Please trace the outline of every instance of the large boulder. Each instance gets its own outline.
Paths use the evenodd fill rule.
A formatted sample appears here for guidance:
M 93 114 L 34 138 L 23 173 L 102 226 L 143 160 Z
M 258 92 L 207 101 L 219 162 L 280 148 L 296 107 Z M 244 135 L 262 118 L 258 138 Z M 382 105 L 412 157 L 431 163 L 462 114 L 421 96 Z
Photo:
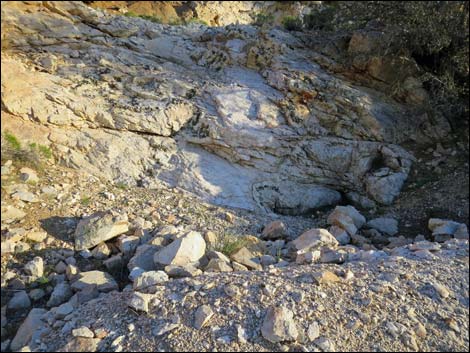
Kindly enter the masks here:
M 86 217 L 79 222 L 75 231 L 75 249 L 78 251 L 92 248 L 100 243 L 113 238 L 128 231 L 129 222 L 128 224 L 127 215 L 120 215 L 110 211 L 103 212 L 101 211 Z
M 154 261 L 156 264 L 171 265 L 177 265 L 182 266 L 196 262 L 204 256 L 206 248 L 206 244 L 204 239 L 200 233 L 192 231 L 175 240 L 170 244 L 154 254 Z

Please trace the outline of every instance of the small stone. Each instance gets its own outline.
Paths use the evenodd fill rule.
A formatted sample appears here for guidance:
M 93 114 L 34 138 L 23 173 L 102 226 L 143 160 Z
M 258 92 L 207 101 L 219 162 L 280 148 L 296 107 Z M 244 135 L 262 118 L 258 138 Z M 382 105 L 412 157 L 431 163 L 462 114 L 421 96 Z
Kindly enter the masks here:
M 346 231 L 340 227 L 336 226 L 333 226 L 329 228 L 329 231 L 334 237 L 338 242 L 341 245 L 346 245 L 350 243 L 351 239 L 347 231 Z
M 58 319 L 62 319 L 66 317 L 68 315 L 73 312 L 74 309 L 71 303 L 67 302 L 68 303 L 61 304 L 57 309 L 55 312 L 55 318 Z
M 131 297 L 128 303 L 129 307 L 130 307 L 138 311 L 148 312 L 149 308 L 149 303 L 152 297 L 150 294 L 147 294 L 138 292 L 134 292 Z
M 230 258 L 235 261 L 249 268 L 256 270 L 262 270 L 262 266 L 259 264 L 253 261 L 254 256 L 246 247 L 242 247 L 241 249 L 230 255 Z
M 121 251 L 124 255 L 129 255 L 134 253 L 140 241 L 140 238 L 136 236 L 127 236 L 125 235 L 118 238 L 118 246 Z
M 169 279 L 168 275 L 162 271 L 149 271 L 143 273 L 136 278 L 135 279 L 133 285 L 133 289 L 135 290 L 149 292 L 153 292 L 156 290 L 156 286 L 165 282 Z
M 260 257 L 260 262 L 262 266 L 266 267 L 270 265 L 272 265 L 276 263 L 276 259 L 273 256 L 269 255 L 264 255 Z
M 390 236 L 395 236 L 398 232 L 398 221 L 392 218 L 387 218 L 381 217 L 383 218 L 377 218 L 369 221 L 367 224 L 368 227 L 375 229 L 381 232 Z
M 141 274 L 145 272 L 144 270 L 138 267 L 134 267 L 130 272 L 128 278 L 133 282 L 134 282 L 136 278 L 140 276 Z
M 37 183 L 39 180 L 36 171 L 26 167 L 24 167 L 20 169 L 20 180 L 21 180 L 28 183 Z
M 421 323 L 417 323 L 414 328 L 414 330 L 417 336 L 423 338 L 426 336 L 427 332 L 425 327 Z
M 25 272 L 30 275 L 36 278 L 44 276 L 43 275 L 44 266 L 43 259 L 40 257 L 34 257 L 34 259 L 27 263 L 24 268 Z
M 83 289 L 90 285 L 96 285 L 98 290 L 101 292 L 108 292 L 119 289 L 118 285 L 114 279 L 111 275 L 105 272 L 99 271 L 90 271 L 86 272 L 79 273 L 79 279 L 75 281 L 72 285 L 72 289 L 78 291 Z
M 104 261 L 103 262 L 107 269 L 111 271 L 117 270 L 124 266 L 123 261 L 122 255 L 120 253 L 109 258 Z
M 224 215 L 226 221 L 231 222 L 229 223 L 233 223 L 234 219 L 234 215 L 228 212 L 227 211 Z
M 263 337 L 270 342 L 275 343 L 287 341 L 295 341 L 299 335 L 296 325 L 293 319 L 293 313 L 289 310 L 287 308 L 275 306 L 268 307 L 268 309 L 262 324 L 261 331 Z
M 82 326 L 80 327 L 72 330 L 72 336 L 77 337 L 81 337 L 92 338 L 94 337 L 94 333 L 87 327 L 86 326 Z
M 324 246 L 331 247 L 335 247 L 338 245 L 338 241 L 325 229 L 315 228 L 317 229 L 311 229 L 305 232 L 296 239 L 291 242 L 291 243 L 297 251 L 301 250 L 305 252 L 309 250 L 316 250 Z
M 315 280 L 319 285 L 322 284 L 326 284 L 340 282 L 341 280 L 340 278 L 333 273 L 329 271 L 323 271 L 319 272 L 316 272 L 312 275 Z
M 12 310 L 29 308 L 31 306 L 31 302 L 29 297 L 26 292 L 26 291 L 22 290 L 15 293 L 11 300 L 7 303 L 7 308 Z
M 44 241 L 47 237 L 47 233 L 46 232 L 36 231 L 34 232 L 30 232 L 26 234 L 26 238 L 34 242 L 40 243 Z
M 44 290 L 39 288 L 35 289 L 34 289 L 29 292 L 29 296 L 33 301 L 37 301 L 44 297 L 46 294 Z
M 9 205 L 7 206 L 1 206 L 1 220 L 4 221 L 8 221 L 12 222 L 13 221 L 19 220 L 25 217 L 26 213 L 19 209 L 13 206 Z
M 55 272 L 59 274 L 65 273 L 67 266 L 63 261 L 59 261 L 54 268 Z
M 326 352 L 332 352 L 336 351 L 335 347 L 332 341 L 324 337 L 320 337 L 314 341 L 314 344 L 318 346 L 321 349 Z
M 107 244 L 105 243 L 101 243 L 97 245 L 91 252 L 92 255 L 95 259 L 102 260 L 106 259 L 111 253 L 111 252 Z
M 198 330 L 202 328 L 212 317 L 214 314 L 210 306 L 206 305 L 201 305 L 196 311 L 195 316 L 194 327 Z
M 315 321 L 309 326 L 307 334 L 310 341 L 314 341 L 316 339 L 320 336 L 320 330 L 319 325 L 317 321 Z
M 54 307 L 59 305 L 65 302 L 70 299 L 70 298 L 73 294 L 69 284 L 65 282 L 61 282 L 56 285 L 47 303 L 48 308 L 49 307 Z
M 66 276 L 69 281 L 73 281 L 77 278 L 79 274 L 79 270 L 77 266 L 71 265 L 70 264 L 66 266 Z
M 197 232 L 192 231 L 175 240 L 170 244 L 154 254 L 154 260 L 155 264 L 172 265 L 177 265 L 181 266 L 196 262 L 204 256 L 206 248 L 206 244 L 201 234 Z
M 233 270 L 232 268 L 226 261 L 218 259 L 211 259 L 205 269 L 206 272 L 232 272 Z
M 172 331 L 177 328 L 180 327 L 180 324 L 176 323 L 164 323 L 152 331 L 152 333 L 156 336 L 160 336 Z
M 269 240 L 273 240 L 285 237 L 287 234 L 287 229 L 284 223 L 280 221 L 273 221 L 264 227 L 261 237 L 263 239 Z
M 443 285 L 438 283 L 434 283 L 432 284 L 436 292 L 438 293 L 440 297 L 444 299 L 448 297 L 449 297 L 450 293 L 448 289 Z

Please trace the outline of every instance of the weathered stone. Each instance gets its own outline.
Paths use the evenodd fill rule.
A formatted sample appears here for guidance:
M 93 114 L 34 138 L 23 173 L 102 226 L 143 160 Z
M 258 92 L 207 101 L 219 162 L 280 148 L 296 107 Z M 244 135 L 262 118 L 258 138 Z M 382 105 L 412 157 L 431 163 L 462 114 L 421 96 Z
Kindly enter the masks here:
M 209 261 L 209 262 L 205 269 L 206 272 L 232 272 L 233 270 L 231 266 L 225 261 L 220 259 L 214 258 Z
M 329 232 L 333 235 L 340 245 L 346 245 L 350 243 L 351 239 L 347 231 L 340 227 L 336 226 L 332 226 L 331 228 L 330 226 Z
M 310 341 L 314 341 L 316 339 L 320 336 L 320 332 L 319 325 L 317 321 L 315 321 L 309 326 L 307 334 Z
M 92 338 L 94 337 L 94 333 L 89 328 L 85 326 L 82 326 L 78 328 L 72 330 L 72 336 L 77 337 L 81 337 Z
M 1 205 L 1 217 L 2 221 L 15 221 L 23 218 L 27 214 L 26 213 L 19 209 L 10 205 L 6 206 Z
M 55 309 L 54 316 L 57 319 L 62 319 L 66 317 L 66 316 L 70 314 L 74 311 L 74 307 L 73 306 L 70 302 L 67 302 L 62 304 Z
M 312 229 L 305 232 L 297 238 L 291 242 L 291 243 L 297 251 L 302 250 L 302 251 L 313 250 L 318 249 L 324 246 L 331 247 L 335 247 L 338 245 L 338 241 L 325 229 L 321 229 Z
M 20 310 L 23 309 L 28 308 L 31 306 L 31 302 L 27 293 L 23 290 L 16 292 L 10 300 L 7 305 L 7 308 L 11 310 L 16 310 L 16 309 Z
M 152 295 L 138 292 L 134 292 L 129 300 L 128 305 L 132 308 L 138 311 L 148 312 L 149 308 L 149 303 L 152 298 Z
M 111 251 L 106 243 L 105 244 L 104 242 L 99 244 L 91 250 L 91 253 L 94 258 L 99 260 L 103 260 L 108 258 L 111 253 Z
M 168 281 L 168 276 L 165 272 L 161 271 L 149 271 L 143 273 L 135 278 L 133 285 L 133 289 L 135 290 L 149 292 L 154 292 L 156 286 Z
M 103 261 L 103 263 L 108 270 L 113 271 L 117 270 L 123 267 L 123 259 L 121 254 L 117 254 Z
M 44 266 L 43 259 L 40 257 L 34 257 L 34 259 L 27 263 L 24 267 L 25 272 L 30 275 L 36 278 L 41 277 L 43 276 Z
M 361 228 L 366 222 L 365 217 L 360 214 L 353 206 L 337 206 L 331 214 L 329 215 L 327 220 L 329 224 L 338 226 L 342 228 L 347 231 L 351 235 L 355 234 L 357 230 Z
M 398 221 L 392 218 L 375 218 L 377 219 L 370 220 L 367 224 L 369 227 L 377 230 L 388 235 L 392 236 L 398 233 Z
M 261 237 L 262 239 L 273 240 L 285 237 L 287 234 L 287 229 L 284 223 L 280 221 L 273 221 L 264 227 Z
M 76 291 L 82 290 L 91 285 L 96 285 L 98 290 L 101 292 L 109 292 L 113 290 L 118 290 L 118 286 L 116 282 L 113 277 L 109 274 L 105 272 L 97 271 L 89 271 L 87 272 L 81 272 L 79 275 L 79 279 L 72 284 L 71 288 Z
M 134 268 L 138 267 L 146 271 L 151 271 L 156 270 L 156 266 L 153 259 L 156 252 L 160 250 L 163 247 L 154 245 L 145 244 L 138 247 L 135 254 L 129 261 L 127 266 L 130 271 Z
M 206 324 L 207 324 L 214 314 L 210 306 L 206 305 L 202 305 L 197 309 L 195 313 L 194 326 L 197 330 L 199 330 Z
M 90 216 L 83 219 L 79 222 L 75 231 L 75 248 L 77 251 L 91 248 L 99 243 L 113 238 L 128 231 L 128 221 L 126 215 L 115 215 L 110 211 L 105 212 L 98 212 Z
M 134 253 L 140 241 L 140 238 L 135 236 L 122 236 L 118 238 L 118 246 L 121 251 L 124 255 L 128 255 Z
M 262 324 L 261 331 L 263 337 L 269 341 L 273 343 L 288 341 L 295 341 L 299 335 L 298 330 L 293 318 L 293 313 L 289 310 L 284 307 L 272 306 L 268 308 L 268 309 Z
M 73 293 L 69 284 L 65 282 L 61 282 L 56 285 L 47 303 L 48 308 L 49 307 L 54 307 L 59 305 L 69 300 Z
M 258 263 L 252 260 L 254 257 L 252 253 L 245 247 L 243 247 L 231 255 L 230 254 L 230 258 L 236 262 L 237 262 L 249 268 L 249 269 L 258 270 L 262 270 L 262 266 Z
M 202 272 L 202 271 L 194 266 L 193 264 L 189 264 L 187 265 L 181 266 L 171 265 L 165 266 L 164 270 L 168 275 L 169 276 L 174 278 L 191 277 L 196 276 L 203 273 Z
M 33 301 L 37 301 L 44 297 L 46 294 L 44 290 L 39 288 L 38 288 L 30 291 L 28 295 Z
M 25 346 L 28 345 L 32 338 L 35 331 L 40 328 L 45 324 L 40 318 L 46 313 L 46 310 L 37 308 L 33 308 L 28 315 L 21 325 L 16 334 L 10 345 L 10 349 L 13 351 L 16 351 Z
M 26 238 L 34 242 L 40 243 L 44 241 L 47 237 L 47 233 L 46 232 L 36 231 L 32 231 L 34 232 L 30 232 L 26 233 Z
M 330 271 L 319 271 L 321 272 L 316 272 L 312 275 L 315 280 L 318 284 L 327 284 L 331 283 L 340 282 L 341 280 L 340 278 Z
M 182 237 L 175 240 L 169 245 L 154 254 L 154 261 L 156 264 L 173 265 L 184 265 L 198 261 L 205 254 L 206 245 L 204 240 L 200 233 L 192 231 Z
M 37 183 L 39 180 L 36 171 L 32 170 L 33 169 L 26 167 L 24 167 L 20 169 L 20 180 L 30 183 Z

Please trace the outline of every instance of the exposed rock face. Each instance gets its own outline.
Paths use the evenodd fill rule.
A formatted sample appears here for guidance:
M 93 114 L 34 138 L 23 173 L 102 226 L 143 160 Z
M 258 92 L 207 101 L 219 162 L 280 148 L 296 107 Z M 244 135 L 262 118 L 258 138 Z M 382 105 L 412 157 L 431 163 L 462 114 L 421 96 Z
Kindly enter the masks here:
M 427 123 L 426 116 L 417 116 L 407 107 L 386 99 L 379 92 L 357 86 L 328 72 L 335 65 L 329 58 L 306 47 L 300 38 L 281 30 L 232 25 L 225 28 L 210 28 L 198 25 L 166 26 L 142 19 L 106 14 L 79 2 L 2 3 L 2 110 L 2 128 L 34 136 L 52 147 L 64 164 L 117 181 L 151 187 L 162 183 L 191 191 L 211 202 L 254 210 L 259 209 L 287 214 L 301 214 L 320 207 L 338 204 L 342 192 L 370 204 L 371 200 L 385 204 L 393 202 L 407 177 L 414 157 L 396 144 L 419 137 L 416 126 Z M 368 48 L 357 37 L 351 48 Z M 190 11 L 203 12 L 204 4 L 199 4 Z

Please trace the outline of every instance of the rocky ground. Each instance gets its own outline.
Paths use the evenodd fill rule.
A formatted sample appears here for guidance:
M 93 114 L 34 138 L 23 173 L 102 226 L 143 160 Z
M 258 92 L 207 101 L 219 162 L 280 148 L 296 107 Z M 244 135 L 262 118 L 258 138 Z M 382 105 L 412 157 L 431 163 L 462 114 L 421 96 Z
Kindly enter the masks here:
M 378 65 L 375 35 L 356 33 L 347 45 L 308 34 L 244 25 L 210 28 L 200 24 L 169 26 L 142 19 L 95 11 L 80 2 L 2 3 L 2 31 L 10 34 L 2 44 L 1 295 L 1 351 L 469 351 L 468 145 L 454 137 L 447 123 L 423 113 L 427 97 L 402 65 L 388 67 L 386 58 Z M 386 95 L 391 76 L 407 82 L 404 100 Z M 368 73 L 340 62 L 337 56 L 350 56 L 355 63 L 370 59 Z M 108 7 L 110 2 L 94 2 L 96 7 Z M 205 7 L 200 4 L 192 10 L 195 15 Z M 214 8 L 207 15 L 215 22 Z

